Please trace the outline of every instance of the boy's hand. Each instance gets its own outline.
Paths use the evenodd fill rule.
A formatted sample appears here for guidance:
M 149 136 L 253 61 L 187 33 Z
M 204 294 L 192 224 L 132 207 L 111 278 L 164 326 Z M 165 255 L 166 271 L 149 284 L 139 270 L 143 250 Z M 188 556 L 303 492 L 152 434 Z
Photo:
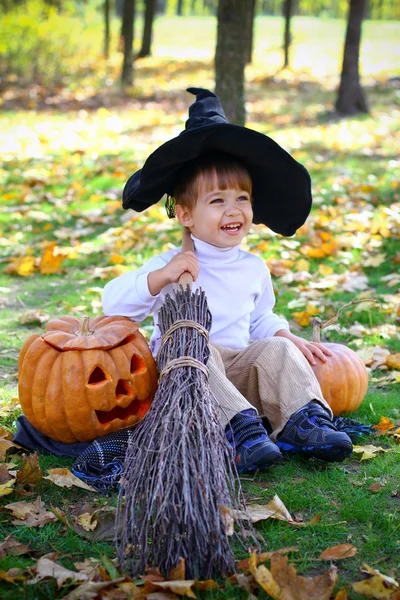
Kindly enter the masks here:
M 293 334 L 287 330 L 280 330 L 274 334 L 276 336 L 285 337 L 293 342 L 306 358 L 311 365 L 314 366 L 317 364 L 316 358 L 321 360 L 323 362 L 327 361 L 327 356 L 332 356 L 332 352 L 325 346 L 321 343 L 314 342 L 308 341 L 300 337 Z
M 199 270 L 198 262 L 194 252 L 190 251 L 186 251 L 175 255 L 167 265 L 160 269 L 149 273 L 148 278 L 148 285 L 151 295 L 155 296 L 167 285 L 178 282 L 181 275 L 185 272 L 189 272 L 193 278 L 194 282 L 197 279 Z

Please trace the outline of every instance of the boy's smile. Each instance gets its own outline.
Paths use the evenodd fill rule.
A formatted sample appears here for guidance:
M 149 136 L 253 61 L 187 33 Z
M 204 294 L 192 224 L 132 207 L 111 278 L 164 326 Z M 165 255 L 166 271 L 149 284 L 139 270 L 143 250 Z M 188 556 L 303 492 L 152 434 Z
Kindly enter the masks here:
M 196 204 L 192 210 L 177 205 L 177 216 L 182 225 L 187 226 L 196 238 L 215 246 L 224 248 L 238 245 L 249 231 L 252 224 L 253 214 L 250 195 L 247 191 L 236 189 L 227 189 L 221 190 L 217 187 L 210 189 L 200 188 Z

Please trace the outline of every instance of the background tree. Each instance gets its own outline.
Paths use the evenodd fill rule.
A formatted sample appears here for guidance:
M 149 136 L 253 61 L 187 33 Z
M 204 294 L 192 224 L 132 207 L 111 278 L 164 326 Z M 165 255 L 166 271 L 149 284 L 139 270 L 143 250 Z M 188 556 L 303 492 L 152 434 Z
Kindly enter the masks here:
M 249 0 L 249 5 L 250 5 L 249 9 L 247 13 L 247 22 L 246 26 L 248 43 L 248 48 L 247 63 L 252 63 L 253 48 L 254 32 L 256 9 L 256 0 Z
M 151 49 L 153 26 L 156 9 L 157 0 L 146 0 L 145 5 L 145 11 L 141 49 L 138 55 L 138 58 L 142 58 L 151 55 Z
M 283 13 L 285 22 L 284 33 L 284 42 L 283 46 L 284 52 L 284 60 L 283 69 L 289 67 L 289 56 L 291 41 L 291 19 L 294 9 L 294 0 L 284 0 L 283 7 Z
M 104 56 L 107 60 L 109 58 L 110 40 L 110 0 L 104 0 L 103 8 L 104 12 Z
M 362 22 L 365 14 L 366 4 L 366 0 L 350 0 L 348 22 L 344 48 L 341 78 L 336 107 L 337 112 L 344 115 L 353 115 L 359 113 L 368 113 L 368 107 L 364 92 L 360 84 L 359 67 L 359 57 Z
M 219 0 L 217 16 L 218 20 L 215 60 L 216 93 L 220 99 L 228 120 L 233 123 L 244 125 L 245 119 L 244 94 L 244 70 L 248 55 L 248 39 L 243 33 L 243 23 L 248 22 L 248 13 L 252 4 L 247 0 Z
M 135 6 L 135 0 L 124 0 L 121 31 L 123 43 L 123 63 L 121 77 L 121 82 L 123 87 L 133 86 L 133 62 L 134 58 L 133 53 L 134 28 Z
M 177 16 L 182 16 L 183 14 L 183 0 L 177 0 L 176 11 Z

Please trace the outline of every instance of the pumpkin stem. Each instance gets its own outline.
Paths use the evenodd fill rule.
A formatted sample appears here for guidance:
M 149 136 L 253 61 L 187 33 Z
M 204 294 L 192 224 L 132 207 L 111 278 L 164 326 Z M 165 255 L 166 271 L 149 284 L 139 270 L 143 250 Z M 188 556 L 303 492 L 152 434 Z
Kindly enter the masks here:
M 77 336 L 82 335 L 87 336 L 91 335 L 95 332 L 94 331 L 90 329 L 90 317 L 83 317 L 81 320 L 80 324 L 80 328 L 78 332 L 76 334 Z
M 337 322 L 339 319 L 342 311 L 348 307 L 352 305 L 364 302 L 380 303 L 379 299 L 375 298 L 364 298 L 366 299 L 353 300 L 342 306 L 332 318 L 324 322 L 323 322 L 317 317 L 312 320 L 313 332 L 313 336 L 312 341 L 319 343 L 320 341 L 320 334 L 321 330 Z

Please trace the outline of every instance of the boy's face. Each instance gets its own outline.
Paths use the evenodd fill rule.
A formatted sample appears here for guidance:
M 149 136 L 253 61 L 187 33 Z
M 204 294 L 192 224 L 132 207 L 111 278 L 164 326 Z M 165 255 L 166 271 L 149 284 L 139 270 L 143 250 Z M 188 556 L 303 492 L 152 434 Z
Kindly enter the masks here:
M 220 190 L 216 184 L 216 187 L 200 187 L 195 207 L 191 210 L 179 205 L 176 206 L 176 214 L 179 221 L 182 225 L 188 227 L 193 235 L 197 238 L 212 245 L 223 248 L 232 247 L 239 244 L 249 231 L 252 225 L 253 213 L 250 195 L 246 191 L 235 189 Z

